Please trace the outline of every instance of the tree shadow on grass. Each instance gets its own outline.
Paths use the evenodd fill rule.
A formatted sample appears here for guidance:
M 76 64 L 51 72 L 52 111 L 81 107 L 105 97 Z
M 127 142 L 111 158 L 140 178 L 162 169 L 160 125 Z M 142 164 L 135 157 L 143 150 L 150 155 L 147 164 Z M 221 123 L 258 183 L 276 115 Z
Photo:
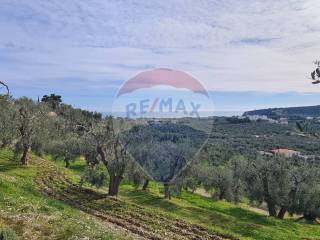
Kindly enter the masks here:
M 139 205 L 153 207 L 157 207 L 167 211 L 173 212 L 177 211 L 182 208 L 178 206 L 174 203 L 162 197 L 154 195 L 154 194 L 143 191 L 135 190 L 137 191 L 130 191 L 126 193 L 126 196 L 131 199 L 129 200 Z
M 83 173 L 86 167 L 85 165 L 75 164 L 76 165 L 71 164 L 69 168 L 69 169 L 74 171 L 78 173 Z
M 267 229 L 272 229 L 277 232 L 288 231 L 290 228 L 289 232 L 295 232 L 296 226 L 292 220 L 279 220 L 275 218 L 265 216 L 257 214 L 246 209 L 245 209 L 235 207 L 222 211 L 226 214 L 233 217 L 237 221 L 231 220 L 228 225 L 231 230 L 245 237 L 253 237 L 256 239 L 275 239 L 270 236 L 270 238 L 266 236 Z
M 267 216 L 260 215 L 256 213 L 249 211 L 251 210 L 244 209 L 237 207 L 233 207 L 235 208 L 230 208 L 226 210 L 224 210 L 224 213 L 232 216 L 242 221 L 249 222 L 254 222 L 255 224 L 266 225 L 271 226 L 269 225 L 273 225 L 277 224 L 273 221 L 268 220 Z
M 242 221 L 245 222 L 253 223 L 263 225 L 276 225 L 276 221 L 271 221 L 267 216 L 261 215 L 250 210 L 234 206 L 234 207 L 231 205 L 227 207 L 221 207 L 219 206 L 220 202 L 216 200 L 206 197 L 198 195 L 192 197 L 195 199 L 190 199 L 189 194 L 191 193 L 187 193 L 187 199 L 186 199 L 189 203 L 194 204 L 200 208 L 207 210 L 209 210 L 233 217 Z M 207 202 L 211 203 L 213 204 L 206 204 Z M 204 204 L 202 204 L 203 202 L 204 200 Z
M 8 171 L 23 167 L 20 162 L 18 156 L 6 156 L 6 158 L 2 158 L 0 161 L 0 172 L 8 172 Z M 1 155 L 0 158 L 2 157 Z
M 7 172 L 11 170 L 17 169 L 18 168 L 22 166 L 18 164 L 7 164 L 3 165 L 5 164 L 0 164 L 0 172 Z

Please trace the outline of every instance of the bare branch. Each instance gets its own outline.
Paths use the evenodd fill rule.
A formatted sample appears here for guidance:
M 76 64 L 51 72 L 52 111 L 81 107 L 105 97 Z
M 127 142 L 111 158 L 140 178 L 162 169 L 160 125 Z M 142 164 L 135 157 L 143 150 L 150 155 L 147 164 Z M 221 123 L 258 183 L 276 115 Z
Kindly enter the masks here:
M 10 95 L 10 91 L 8 85 L 7 85 L 2 81 L 0 81 L 0 85 L 4 86 L 6 88 L 7 94 L 5 95 L 9 96 Z

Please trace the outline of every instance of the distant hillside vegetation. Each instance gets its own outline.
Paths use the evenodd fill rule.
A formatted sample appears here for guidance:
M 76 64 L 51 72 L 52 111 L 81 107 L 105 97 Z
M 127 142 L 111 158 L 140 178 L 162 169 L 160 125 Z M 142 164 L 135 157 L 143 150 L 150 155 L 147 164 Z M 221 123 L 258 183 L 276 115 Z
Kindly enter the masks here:
M 302 118 L 311 117 L 320 117 L 320 105 L 315 105 L 317 106 L 310 106 L 296 107 L 280 108 L 276 108 L 262 109 L 258 110 L 248 111 L 243 114 L 244 116 L 261 115 L 265 115 L 271 118 L 287 117 L 289 118 L 304 117 Z

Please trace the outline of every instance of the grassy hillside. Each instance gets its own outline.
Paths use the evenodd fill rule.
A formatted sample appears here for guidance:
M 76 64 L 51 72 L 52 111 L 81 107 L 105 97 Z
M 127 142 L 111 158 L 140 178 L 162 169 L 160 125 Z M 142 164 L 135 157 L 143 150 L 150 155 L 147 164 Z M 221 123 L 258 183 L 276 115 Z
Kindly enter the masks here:
M 33 156 L 30 167 L 21 167 L 15 160 L 13 154 L 9 151 L 0 151 L 0 228 L 9 228 L 14 230 L 21 239 L 177 239 L 298 239 L 320 239 L 320 226 L 294 222 L 293 220 L 286 220 L 282 221 L 264 216 L 249 210 L 249 209 L 224 202 L 216 201 L 184 191 L 180 196 L 169 201 L 162 198 L 161 189 L 153 182 L 149 192 L 137 191 L 130 185 L 122 184 L 119 199 L 105 197 L 105 189 L 97 190 L 89 188 L 79 189 L 77 183 L 84 163 L 80 161 L 76 162 L 70 170 L 65 170 L 60 163 L 56 163 Z
M 55 167 L 52 163 L 33 156 L 31 165 L 27 167 L 22 167 L 15 159 L 11 151 L 0 151 L 0 229 L 11 229 L 15 231 L 20 239 L 86 239 L 87 236 L 91 239 L 99 239 L 103 240 L 112 239 L 127 239 L 127 233 L 119 230 L 92 216 L 84 213 L 60 201 L 41 195 L 35 180 L 38 176 Z

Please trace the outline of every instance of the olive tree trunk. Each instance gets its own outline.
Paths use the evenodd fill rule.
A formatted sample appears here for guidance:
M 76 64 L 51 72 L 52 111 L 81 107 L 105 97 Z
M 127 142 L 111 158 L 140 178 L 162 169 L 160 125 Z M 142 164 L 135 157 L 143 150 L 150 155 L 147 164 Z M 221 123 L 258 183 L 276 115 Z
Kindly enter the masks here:
M 280 219 L 284 219 L 285 213 L 287 212 L 287 208 L 284 206 L 283 205 L 278 213 L 277 217 Z
M 143 191 L 146 191 L 148 187 L 149 183 L 149 182 L 148 178 L 147 181 L 146 179 L 142 188 Z
M 30 147 L 28 146 L 23 146 L 23 153 L 21 159 L 22 166 L 23 165 L 28 165 L 29 161 L 29 155 Z
M 169 185 L 170 184 L 164 183 L 164 191 L 165 199 L 167 199 L 171 200 L 171 193 Z
M 70 166 L 70 160 L 67 158 L 64 159 L 65 163 L 65 168 L 69 168 Z
M 117 196 L 119 191 L 119 187 L 122 180 L 122 177 L 121 176 L 117 176 L 113 175 L 114 176 L 110 176 L 109 188 L 108 195 L 111 196 Z
M 267 201 L 266 200 L 269 214 L 269 216 L 276 217 L 277 217 L 277 213 L 275 204 L 271 201 Z
M 269 190 L 269 184 L 267 176 L 264 176 L 262 180 L 263 182 L 264 197 L 267 204 L 269 215 L 273 217 L 277 217 L 276 205 L 271 196 Z

